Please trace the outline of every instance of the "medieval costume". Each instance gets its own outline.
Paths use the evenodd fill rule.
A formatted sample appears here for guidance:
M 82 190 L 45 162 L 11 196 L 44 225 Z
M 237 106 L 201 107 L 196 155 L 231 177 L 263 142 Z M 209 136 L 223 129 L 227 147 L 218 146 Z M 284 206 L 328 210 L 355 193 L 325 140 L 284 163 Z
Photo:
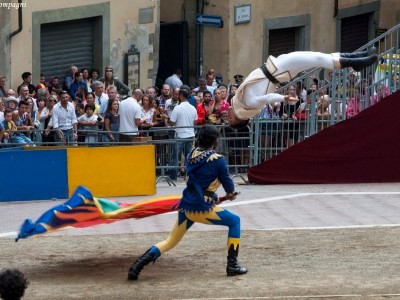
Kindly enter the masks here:
M 248 270 L 238 265 L 237 261 L 240 239 L 240 218 L 236 215 L 218 206 L 219 200 L 216 191 L 221 183 L 227 195 L 234 195 L 234 184 L 229 174 L 225 158 L 210 148 L 196 148 L 191 151 L 186 160 L 186 168 L 188 177 L 187 186 L 183 192 L 183 196 L 178 204 L 178 218 L 168 238 L 165 240 L 153 246 L 141 257 L 133 264 L 129 271 L 128 279 L 132 280 L 136 280 L 142 268 L 150 262 L 156 260 L 160 255 L 176 246 L 190 227 L 196 222 L 213 225 L 223 225 L 229 227 L 227 244 L 228 248 L 228 256 L 227 275 L 230 276 L 245 274 Z M 199 135 L 208 129 L 217 131 L 214 127 L 205 125 L 205 130 L 200 129 Z

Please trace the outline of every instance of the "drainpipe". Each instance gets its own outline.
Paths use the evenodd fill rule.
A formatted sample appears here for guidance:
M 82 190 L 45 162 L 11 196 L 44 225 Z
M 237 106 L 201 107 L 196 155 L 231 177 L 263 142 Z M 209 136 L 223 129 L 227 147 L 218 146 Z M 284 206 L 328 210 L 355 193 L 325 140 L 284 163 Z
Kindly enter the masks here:
M 336 18 L 338 14 L 338 0 L 335 0 L 334 5 L 334 18 Z
M 203 75 L 203 38 L 204 26 L 200 25 L 196 25 L 196 46 L 197 52 L 196 75 L 196 79 Z M 196 8 L 197 13 L 203 14 L 204 12 L 204 0 L 197 0 L 197 10 Z M 201 10 L 200 7 L 200 1 L 202 2 L 201 6 Z
M 8 39 L 11 40 L 11 38 L 21 32 L 23 28 L 22 21 L 22 0 L 18 0 L 18 29 L 12 32 L 8 35 Z

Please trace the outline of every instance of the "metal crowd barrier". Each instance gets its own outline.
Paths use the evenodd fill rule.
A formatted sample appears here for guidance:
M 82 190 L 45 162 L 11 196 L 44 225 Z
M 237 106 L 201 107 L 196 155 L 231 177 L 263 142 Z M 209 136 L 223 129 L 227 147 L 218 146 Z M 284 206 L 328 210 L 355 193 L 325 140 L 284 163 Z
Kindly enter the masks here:
M 100 130 L 78 130 L 78 140 L 72 143 L 68 143 L 61 130 L 52 130 L 48 133 L 44 131 L 24 131 L 27 136 L 32 136 L 34 133 L 42 135 L 42 140 L 38 141 L 32 140 L 32 144 L 13 143 L 9 142 L 0 144 L 0 149 L 6 149 L 14 147 L 27 147 L 32 146 L 55 147 L 99 147 L 120 146 L 140 144 L 151 144 L 155 146 L 155 159 L 157 182 L 165 181 L 170 185 L 176 185 L 170 177 L 171 170 L 175 170 L 181 175 L 180 177 L 185 178 L 184 156 L 178 157 L 178 143 L 183 140 L 175 137 L 175 127 L 155 127 L 148 130 L 140 130 L 136 132 L 130 132 L 136 135 L 132 142 L 108 141 L 104 138 L 105 132 Z M 226 126 L 212 125 L 217 127 L 221 133 L 216 150 L 225 156 L 232 179 L 238 177 L 246 184 L 248 183 L 241 173 L 246 173 L 252 159 L 252 133 L 249 127 L 238 131 Z M 90 141 L 84 141 L 87 136 L 96 137 Z M 119 132 L 106 132 L 117 136 Z M 196 133 L 200 126 L 195 126 Z M 55 138 L 55 134 L 59 136 L 59 140 Z M 195 146 L 195 137 L 192 142 Z M 48 137 L 48 139 L 43 139 L 43 137 Z M 174 165 L 174 155 L 176 163 Z
M 0 142 L 0 149 L 11 149 L 14 147 L 36 147 L 41 146 L 45 147 L 50 146 L 65 146 L 63 132 L 57 129 L 52 129 L 46 133 L 45 130 L 39 130 L 37 129 L 33 130 L 6 130 L 14 135 L 17 135 L 27 137 L 28 139 L 24 138 L 24 142 L 16 142 L 13 137 L 7 138 L 3 137 L 3 138 Z M 59 141 L 55 137 L 56 135 L 60 137 Z
M 290 117 L 286 120 L 281 119 L 279 111 L 281 104 L 274 106 L 267 119 L 262 112 L 250 122 L 254 132 L 253 160 L 249 165 L 256 165 L 263 161 L 267 160 L 293 145 L 330 126 L 354 116 L 363 110 L 373 105 L 385 97 L 400 89 L 400 24 L 399 24 L 355 51 L 371 50 L 375 46 L 379 59 L 377 63 L 359 72 L 351 72 L 347 69 L 337 70 L 330 72 L 322 68 L 313 69 L 302 73 L 298 77 L 279 88 L 276 93 L 287 94 L 288 87 L 294 85 L 299 94 L 310 88 L 314 89 L 311 95 L 311 102 L 306 106 L 307 118 L 303 120 L 297 120 Z

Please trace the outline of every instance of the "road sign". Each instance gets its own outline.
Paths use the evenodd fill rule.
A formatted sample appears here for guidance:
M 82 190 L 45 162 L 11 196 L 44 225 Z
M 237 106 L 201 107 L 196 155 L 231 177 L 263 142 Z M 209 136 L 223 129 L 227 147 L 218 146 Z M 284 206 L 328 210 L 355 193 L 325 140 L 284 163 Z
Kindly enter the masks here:
M 222 17 L 220 16 L 205 15 L 197 14 L 196 17 L 196 24 L 200 25 L 204 25 L 213 26 L 222 27 Z

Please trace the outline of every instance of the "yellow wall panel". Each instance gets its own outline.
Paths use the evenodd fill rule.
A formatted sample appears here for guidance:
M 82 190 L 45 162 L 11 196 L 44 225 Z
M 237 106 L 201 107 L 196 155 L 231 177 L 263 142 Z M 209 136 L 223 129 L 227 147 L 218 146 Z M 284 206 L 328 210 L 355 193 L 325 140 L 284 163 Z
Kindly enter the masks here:
M 142 195 L 152 195 L 156 193 L 156 182 L 154 150 L 154 145 L 140 145 L 136 146 L 128 146 L 96 148 L 67 148 L 67 155 L 68 177 L 68 190 L 70 197 L 77 186 L 82 185 L 88 187 L 92 192 L 95 197 L 102 197 Z

